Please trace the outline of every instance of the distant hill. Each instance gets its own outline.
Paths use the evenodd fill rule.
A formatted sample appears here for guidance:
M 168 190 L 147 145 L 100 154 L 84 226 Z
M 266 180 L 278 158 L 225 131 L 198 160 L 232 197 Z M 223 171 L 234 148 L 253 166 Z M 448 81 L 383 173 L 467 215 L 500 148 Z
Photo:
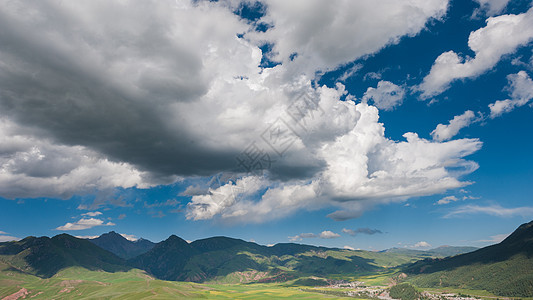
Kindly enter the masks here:
M 392 248 L 383 251 L 390 253 L 395 253 L 407 255 L 413 255 L 430 258 L 440 258 L 462 254 L 474 251 L 480 248 L 473 247 L 459 246 L 461 247 L 453 246 L 441 246 L 436 248 L 428 250 L 418 250 L 402 248 Z
M 87 240 L 102 248 L 113 253 L 118 256 L 125 259 L 129 259 L 145 253 L 147 252 L 155 246 L 155 243 L 145 239 L 140 239 L 136 241 L 131 241 L 125 238 L 121 235 L 113 231 L 103 234 L 97 238 Z
M 436 248 L 425 251 L 426 252 L 434 256 L 440 257 L 444 257 L 453 256 L 457 255 L 471 252 L 480 249 L 476 247 L 460 246 L 441 246 Z
M 61 234 L 52 238 L 44 237 L 28 237 L 20 241 L 8 242 L 0 244 L 0 260 L 9 265 L 13 268 L 26 273 L 43 277 L 50 277 L 57 273 L 61 269 L 72 266 L 79 266 L 91 270 L 101 270 L 112 272 L 131 269 L 125 265 L 125 261 L 112 253 L 101 248 L 86 240 L 73 237 L 67 234 Z
M 189 244 L 177 236 L 173 236 L 158 244 L 146 253 L 129 260 L 130 265 L 148 271 L 159 279 L 202 282 L 213 280 L 225 282 L 263 282 L 282 281 L 306 275 L 326 276 L 333 274 L 360 274 L 384 269 L 375 263 L 374 259 L 367 259 L 357 254 L 360 252 L 288 243 L 275 245 L 271 247 L 259 245 L 255 243 L 227 237 L 214 237 L 195 241 Z
M 415 263 L 407 267 L 404 271 L 414 276 L 409 280 L 420 287 L 430 287 L 445 286 L 464 288 L 486 290 L 501 296 L 533 297 L 533 222 L 521 225 L 521 226 L 501 243 L 482 248 L 472 252 L 442 259 L 426 259 Z

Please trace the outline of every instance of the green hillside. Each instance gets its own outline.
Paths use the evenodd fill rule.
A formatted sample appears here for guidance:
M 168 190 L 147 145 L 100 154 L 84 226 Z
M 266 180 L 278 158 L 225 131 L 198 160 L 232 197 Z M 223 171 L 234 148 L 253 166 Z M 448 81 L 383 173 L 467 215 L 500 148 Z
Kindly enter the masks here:
M 126 272 L 117 272 L 111 273 L 99 271 L 92 271 L 79 267 L 70 267 L 62 270 L 52 277 L 45 279 L 12 269 L 0 261 L 0 298 L 17 295 L 26 299 L 176 299 L 301 299 L 331 299 L 336 297 L 312 291 L 306 291 L 299 285 L 289 286 L 282 284 L 235 284 L 231 285 L 209 284 L 199 284 L 188 282 L 165 281 L 156 279 L 137 269 L 133 269 Z
M 290 243 L 278 244 L 271 247 L 263 246 L 251 242 L 225 237 L 216 237 L 194 241 L 190 244 L 176 236 L 172 237 L 158 244 L 148 252 L 128 261 L 134 267 L 145 270 L 157 278 L 167 280 L 202 282 L 236 283 L 257 282 L 283 282 L 304 276 L 318 276 L 336 278 L 348 278 L 388 271 L 392 268 L 404 264 L 410 263 L 428 256 L 420 256 L 412 254 L 383 253 L 364 251 L 354 251 Z
M 158 279 L 177 281 L 232 283 L 255 283 L 283 282 L 305 276 L 317 276 L 341 279 L 386 272 L 390 273 L 394 267 L 415 261 L 423 257 L 410 254 L 383 253 L 363 251 L 354 251 L 290 243 L 280 244 L 270 247 L 227 237 L 216 237 L 200 240 L 190 243 L 174 235 L 154 246 L 151 250 L 127 261 L 99 247 L 90 241 L 73 237 L 65 233 L 52 238 L 44 237 L 29 237 L 17 242 L 0 243 L 0 260 L 15 270 L 45 278 L 51 277 L 65 268 L 76 266 L 92 270 L 101 270 L 109 272 L 126 271 L 132 268 L 142 269 Z M 124 237 L 111 233 L 106 236 L 107 245 L 121 245 L 115 241 L 120 241 Z
M 166 240 L 159 243 L 146 253 L 127 261 L 130 265 L 146 271 L 160 279 L 168 280 L 183 281 L 188 278 L 184 278 L 183 269 L 185 265 L 190 258 L 199 252 L 193 248 L 184 240 L 174 235 L 172 235 Z
M 124 260 L 86 240 L 76 238 L 66 234 L 61 234 L 52 238 L 44 237 L 28 237 L 20 241 L 4 243 L 0 244 L 0 260 L 13 268 L 26 273 L 44 277 L 51 277 L 59 271 L 70 266 L 79 266 L 91 270 L 102 270 L 110 272 L 120 271 L 124 271 L 128 269 Z
M 533 297 L 533 222 L 522 225 L 513 233 L 501 243 L 483 248 L 469 253 L 443 259 L 427 259 L 414 263 L 403 270 L 411 276 L 409 281 L 420 287 L 452 287 L 466 289 L 485 290 L 497 295 L 506 296 Z

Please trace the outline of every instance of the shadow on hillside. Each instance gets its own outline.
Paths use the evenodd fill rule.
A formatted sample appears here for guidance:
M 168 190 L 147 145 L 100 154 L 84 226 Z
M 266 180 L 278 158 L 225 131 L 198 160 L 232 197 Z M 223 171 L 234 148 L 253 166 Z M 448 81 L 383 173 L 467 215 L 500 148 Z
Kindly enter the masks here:
M 478 264 L 483 265 L 487 265 L 506 261 L 517 255 L 521 254 L 530 259 L 533 255 L 533 249 L 530 247 L 521 247 L 517 248 L 509 247 L 500 244 L 496 244 L 468 253 L 446 258 L 429 259 L 425 259 L 404 267 L 404 271 L 407 273 L 416 274 L 423 273 L 427 274 L 447 270 L 454 270 L 460 267 L 474 265 Z

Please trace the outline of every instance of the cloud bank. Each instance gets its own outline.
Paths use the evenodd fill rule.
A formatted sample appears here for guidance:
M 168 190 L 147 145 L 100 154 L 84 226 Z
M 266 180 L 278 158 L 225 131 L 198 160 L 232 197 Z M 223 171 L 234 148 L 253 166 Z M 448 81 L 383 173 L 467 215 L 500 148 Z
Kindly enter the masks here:
M 403 141 L 394 141 L 385 137 L 383 124 L 379 123 L 379 108 L 386 110 L 401 105 L 404 89 L 384 80 L 367 92 L 375 107 L 348 95 L 342 84 L 332 87 L 316 86 L 317 75 L 375 52 L 404 38 L 417 35 L 430 20 L 439 20 L 446 12 L 448 2 L 439 0 L 383 0 L 383 5 L 375 5 L 374 1 L 264 1 L 265 12 L 258 20 L 250 21 L 234 13 L 241 1 L 78 1 L 58 2 L 50 0 L 30 5 L 24 2 L 2 1 L 0 47 L 0 195 L 6 198 L 56 197 L 67 198 L 73 195 L 117 188 L 148 188 L 156 185 L 174 183 L 188 177 L 221 176 L 226 179 L 216 186 L 187 188 L 191 200 L 187 207 L 187 218 L 192 220 L 221 219 L 238 222 L 262 222 L 285 216 L 302 209 L 337 208 L 328 216 L 336 220 L 354 218 L 373 206 L 446 191 L 470 184 L 459 177 L 476 170 L 477 164 L 464 158 L 480 149 L 482 143 L 476 139 L 440 140 L 428 141 L 411 132 L 405 133 Z M 61 226 L 57 230 L 77 230 L 103 225 L 103 221 L 91 217 Z M 280 63 L 268 69 L 261 65 L 264 59 Z M 257 21 L 268 25 L 268 31 L 256 31 Z M 510 16 L 524 26 L 523 16 Z M 513 45 L 523 43 L 525 32 Z M 271 51 L 265 51 L 264 44 L 271 44 Z

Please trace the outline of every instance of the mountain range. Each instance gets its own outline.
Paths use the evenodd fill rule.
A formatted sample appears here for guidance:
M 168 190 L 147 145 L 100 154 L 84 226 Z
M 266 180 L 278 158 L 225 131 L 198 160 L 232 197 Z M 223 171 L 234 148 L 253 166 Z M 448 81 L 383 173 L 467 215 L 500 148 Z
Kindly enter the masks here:
M 175 235 L 157 244 L 144 239 L 129 241 L 116 232 L 110 232 L 94 239 L 80 239 L 64 233 L 53 237 L 28 237 L 19 241 L 0 243 L 0 263 L 7 265 L 10 270 L 47 278 L 68 267 L 80 267 L 90 270 L 113 272 L 140 269 L 160 280 L 229 283 L 252 283 L 283 282 L 294 279 L 311 277 L 330 278 L 354 278 L 376 274 L 408 274 L 404 280 L 420 287 L 450 287 L 486 290 L 498 295 L 511 296 L 533 296 L 533 221 L 521 226 L 501 243 L 483 248 L 445 246 L 425 251 L 395 248 L 379 252 L 320 247 L 293 243 L 283 243 L 267 246 L 232 238 L 219 236 L 198 240 L 190 243 Z
M 143 238 L 133 242 L 113 231 L 92 239 L 80 239 L 64 233 L 53 238 L 43 237 L 29 237 L 17 242 L 0 243 L 0 260 L 21 271 L 46 278 L 52 276 L 60 270 L 70 266 L 79 266 L 92 270 L 100 269 L 109 272 L 134 268 L 142 269 L 157 278 L 165 280 L 202 282 L 209 281 L 236 282 L 261 282 L 282 281 L 303 276 L 326 276 L 334 274 L 368 274 L 429 257 L 442 257 L 434 252 L 393 250 L 384 252 L 356 251 L 291 243 L 281 243 L 270 247 L 223 236 L 202 239 L 189 243 L 175 235 L 157 244 Z

